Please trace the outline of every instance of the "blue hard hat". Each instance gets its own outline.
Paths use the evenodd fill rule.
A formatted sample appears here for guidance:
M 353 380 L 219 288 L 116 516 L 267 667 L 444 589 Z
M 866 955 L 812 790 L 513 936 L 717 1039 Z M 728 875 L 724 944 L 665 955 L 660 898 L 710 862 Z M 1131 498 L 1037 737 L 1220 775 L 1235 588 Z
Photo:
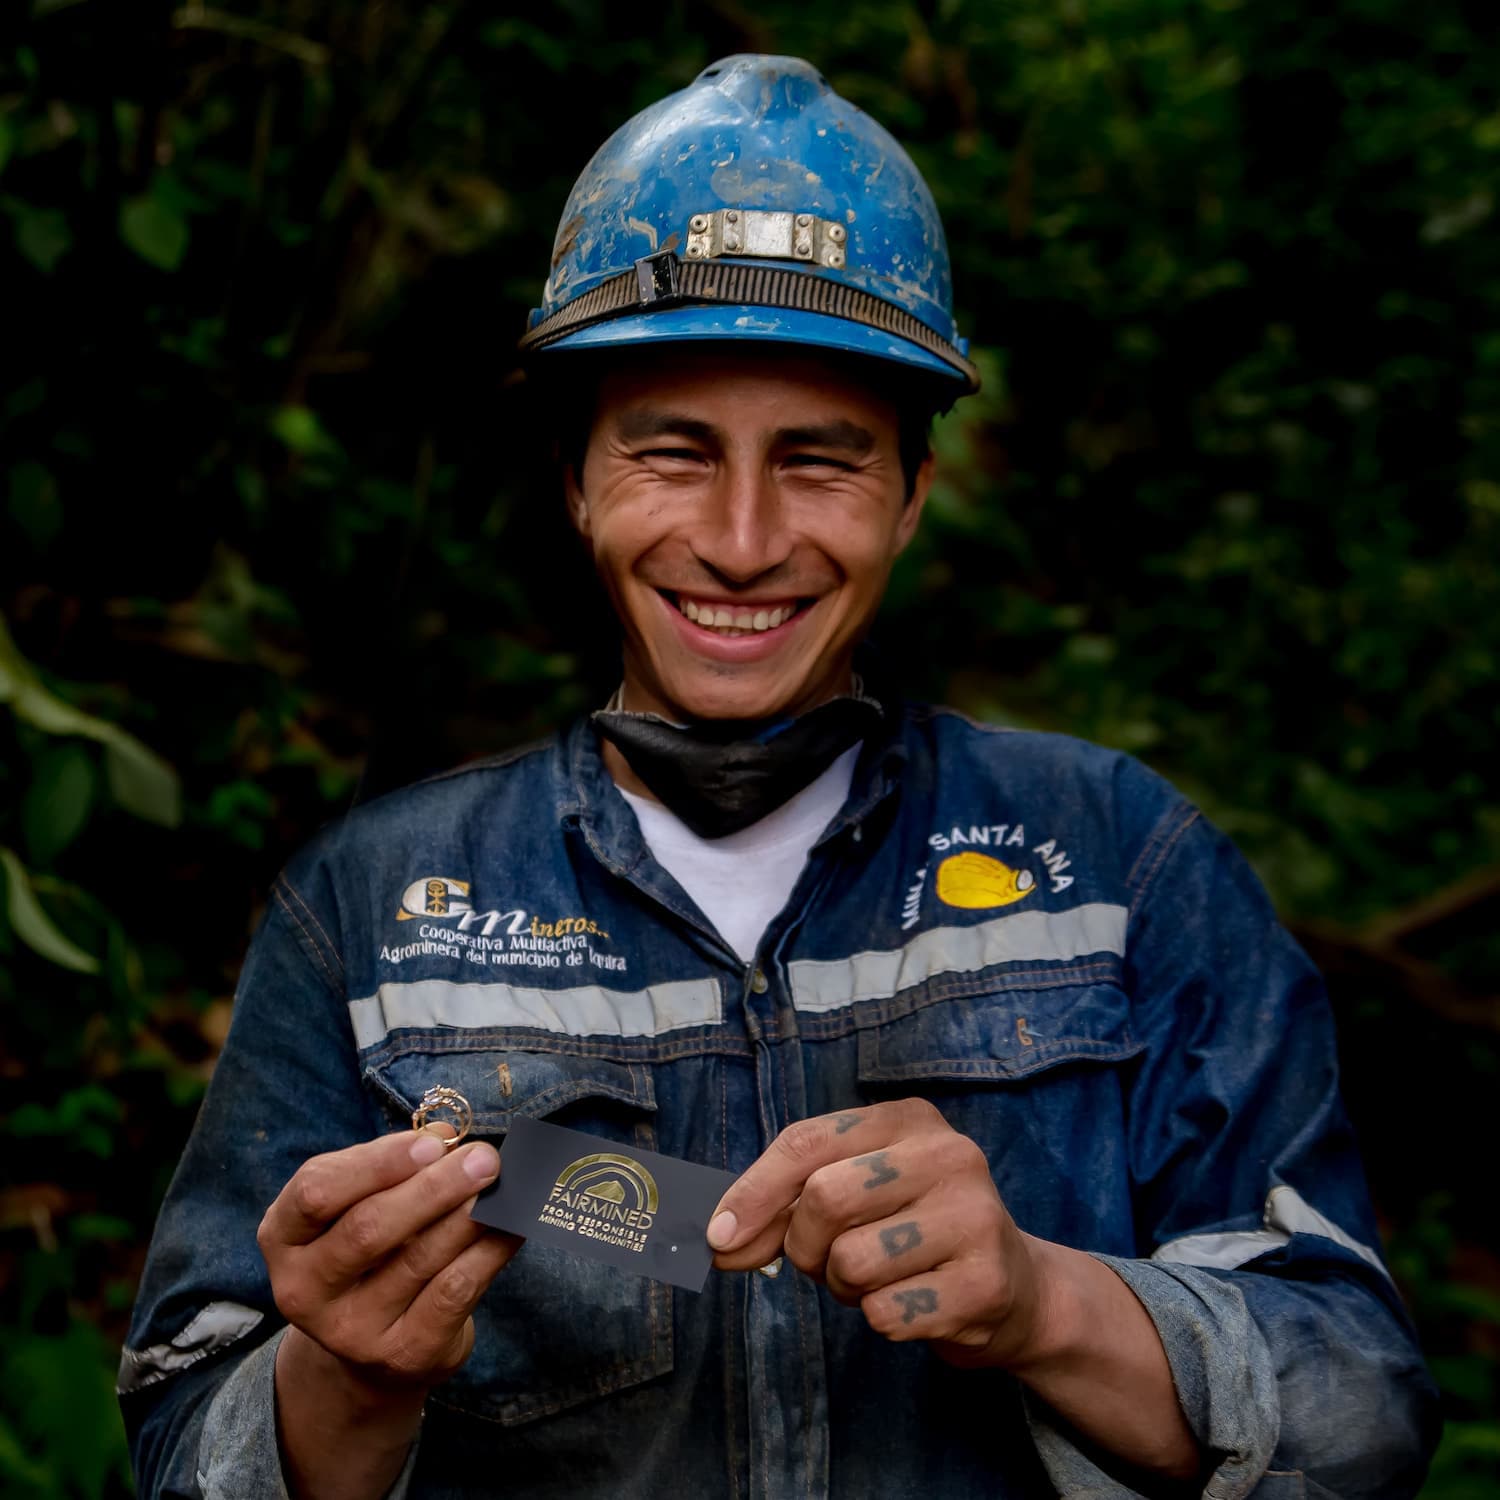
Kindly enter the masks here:
M 946 381 L 952 397 L 978 389 L 978 376 L 953 323 L 949 254 L 933 196 L 907 153 L 881 125 L 837 94 L 809 63 L 789 56 L 736 55 L 709 66 L 687 87 L 635 116 L 601 146 L 572 189 L 554 243 L 550 275 L 521 344 L 522 352 L 615 348 L 661 341 L 752 339 L 828 349 L 892 362 Z

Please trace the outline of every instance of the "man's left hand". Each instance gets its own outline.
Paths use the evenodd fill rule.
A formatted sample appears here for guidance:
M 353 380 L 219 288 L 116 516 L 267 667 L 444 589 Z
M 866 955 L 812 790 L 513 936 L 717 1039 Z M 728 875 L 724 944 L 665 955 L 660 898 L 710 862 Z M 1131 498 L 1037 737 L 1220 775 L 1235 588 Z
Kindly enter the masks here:
M 1043 1244 L 1020 1232 L 997 1193 L 984 1152 L 974 1141 L 952 1129 L 932 1103 L 916 1098 L 867 1106 L 799 1122 L 787 1128 L 722 1198 L 708 1232 L 718 1269 L 748 1271 L 784 1254 L 796 1267 L 825 1283 L 837 1300 L 860 1307 L 873 1330 L 891 1340 L 931 1340 L 940 1356 L 956 1364 L 1022 1367 L 1041 1344 Z

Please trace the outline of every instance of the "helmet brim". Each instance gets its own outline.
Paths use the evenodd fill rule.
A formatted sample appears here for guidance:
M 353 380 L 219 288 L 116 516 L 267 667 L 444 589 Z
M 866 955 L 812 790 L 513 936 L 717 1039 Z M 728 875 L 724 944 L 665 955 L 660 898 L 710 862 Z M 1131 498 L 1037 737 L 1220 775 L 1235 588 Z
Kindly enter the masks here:
M 879 329 L 837 317 L 795 309 L 692 303 L 614 318 L 585 327 L 554 342 L 530 358 L 540 364 L 559 351 L 607 350 L 674 342 L 751 340 L 866 357 L 895 364 L 946 381 L 954 399 L 971 389 L 969 382 L 959 371 L 928 350 Z

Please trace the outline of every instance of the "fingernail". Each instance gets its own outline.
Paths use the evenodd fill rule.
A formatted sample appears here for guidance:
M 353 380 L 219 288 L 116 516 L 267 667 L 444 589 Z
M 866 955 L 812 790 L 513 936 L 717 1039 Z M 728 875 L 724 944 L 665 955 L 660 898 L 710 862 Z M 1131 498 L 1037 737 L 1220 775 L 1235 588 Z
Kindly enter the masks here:
M 410 1147 L 410 1157 L 413 1162 L 425 1166 L 441 1158 L 445 1153 L 442 1141 L 430 1134 L 421 1133 Z
M 477 1143 L 464 1153 L 463 1167 L 467 1175 L 477 1182 L 487 1181 L 498 1175 L 499 1163 L 498 1155 L 493 1148 L 483 1143 Z
M 718 1213 L 711 1221 L 707 1230 L 707 1240 L 714 1249 L 723 1249 L 733 1242 L 738 1229 L 737 1216 L 731 1211 L 724 1210 Z

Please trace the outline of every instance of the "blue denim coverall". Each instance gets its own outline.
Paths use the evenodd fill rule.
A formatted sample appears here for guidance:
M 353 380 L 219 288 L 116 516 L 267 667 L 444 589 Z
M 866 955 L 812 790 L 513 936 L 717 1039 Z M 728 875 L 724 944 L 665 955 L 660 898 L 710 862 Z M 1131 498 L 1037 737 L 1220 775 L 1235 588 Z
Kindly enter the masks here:
M 429 1085 L 456 1087 L 474 1106 L 477 1133 L 501 1143 L 511 1118 L 526 1114 L 739 1172 L 791 1121 L 872 1101 L 922 1094 L 986 1151 L 1001 1197 L 1023 1230 L 1097 1254 L 1131 1285 L 1159 1329 L 1189 1426 L 1216 1460 L 1206 1496 L 1410 1496 L 1436 1436 L 1432 1389 L 1386 1271 L 1353 1139 L 1337 1095 L 1333 1036 L 1323 987 L 1239 855 L 1174 789 L 1127 757 L 1061 737 L 990 729 L 943 710 L 908 706 L 884 743 L 866 745 L 848 798 L 747 967 L 646 849 L 586 721 L 545 745 L 455 772 L 372 803 L 314 841 L 280 880 L 243 972 L 228 1042 L 159 1222 L 122 1367 L 122 1396 L 143 1496 L 281 1497 L 271 1373 L 280 1326 L 254 1233 L 265 1208 L 306 1158 L 401 1129 Z M 696 1296 L 538 1245 L 525 1245 L 482 1300 L 470 1362 L 428 1398 L 422 1433 L 396 1492 L 428 1498 L 733 1496 L 751 1500 L 1126 1495 L 1085 1447 L 1007 1373 L 950 1369 L 921 1344 L 890 1344 L 799 1272 L 719 1274 Z

